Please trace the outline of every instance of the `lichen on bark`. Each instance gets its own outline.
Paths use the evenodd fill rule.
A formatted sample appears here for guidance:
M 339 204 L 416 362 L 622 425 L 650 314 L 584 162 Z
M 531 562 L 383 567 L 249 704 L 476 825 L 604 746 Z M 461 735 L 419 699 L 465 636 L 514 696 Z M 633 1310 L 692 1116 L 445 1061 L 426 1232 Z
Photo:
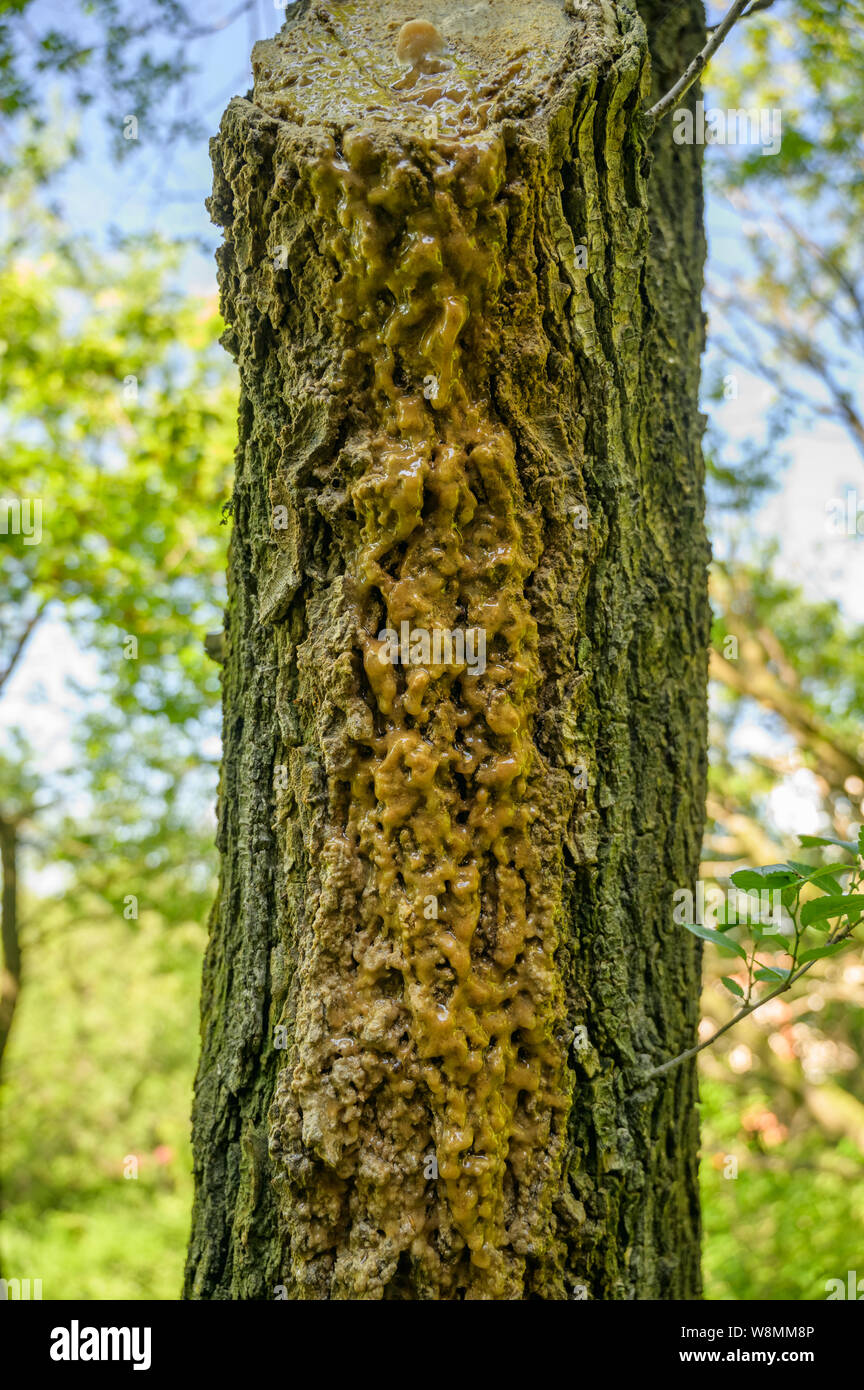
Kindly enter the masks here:
M 701 259 L 696 227 L 691 282 L 677 298 L 652 269 L 648 163 L 639 117 L 649 89 L 647 38 L 637 15 L 625 5 L 494 1 L 468 10 L 437 0 L 405 28 L 395 6 L 301 4 L 275 41 L 256 46 L 254 93 L 229 105 L 214 152 L 213 216 L 227 231 L 219 267 L 228 345 L 240 363 L 242 391 L 226 627 L 225 758 L 220 798 L 222 880 L 205 971 L 202 1057 L 196 1093 L 196 1205 L 186 1287 L 190 1296 L 329 1298 L 526 1298 L 691 1296 L 698 1290 L 693 1070 L 641 1097 L 637 1077 L 656 1049 L 688 1042 L 694 1025 L 697 949 L 671 935 L 671 888 L 693 878 L 700 834 L 707 626 L 696 397 Z M 485 669 L 423 650 L 408 665 L 394 664 L 382 632 L 483 633 Z M 662 1225 L 674 1217 L 680 1252 Z

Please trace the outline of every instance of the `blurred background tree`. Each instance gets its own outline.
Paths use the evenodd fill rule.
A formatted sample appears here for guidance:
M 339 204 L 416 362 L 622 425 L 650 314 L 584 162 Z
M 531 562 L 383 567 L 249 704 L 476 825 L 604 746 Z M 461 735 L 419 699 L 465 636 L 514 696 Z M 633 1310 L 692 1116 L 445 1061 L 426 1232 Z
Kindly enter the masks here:
M 46 1268 L 46 1297 L 83 1286 L 85 1296 L 174 1296 L 178 1277 L 173 1253 L 162 1271 L 165 1248 L 183 1250 L 189 1198 L 187 1139 L 190 1077 L 196 1047 L 195 998 L 212 884 L 213 807 L 219 746 L 218 669 L 203 649 L 206 630 L 220 626 L 235 394 L 214 296 L 191 294 L 185 284 L 188 248 L 151 235 L 105 247 L 75 235 L 40 194 L 40 175 L 61 170 L 63 158 L 47 137 L 36 172 L 20 163 L 7 178 L 0 250 L 0 300 L 4 305 L 0 364 L 6 496 L 38 504 L 41 540 L 10 527 L 0 547 L 0 697 L 13 695 L 0 766 L 0 834 L 5 872 L 2 1031 L 14 1040 L 7 1061 L 7 1102 L 15 1116 L 5 1149 L 4 1265 Z M 65 687 L 74 717 L 62 735 L 45 699 L 45 738 L 17 727 L 14 687 L 34 645 L 46 636 L 35 665 L 44 664 L 63 629 L 82 658 L 67 663 Z M 146 1184 L 157 1183 L 156 1224 Z
M 248 0 L 206 19 L 171 0 L 79 0 L 59 12 L 43 0 L 11 0 L 0 17 L 0 113 L 6 182 L 0 225 L 0 397 L 6 446 L 4 496 L 43 499 L 43 543 L 1 535 L 0 710 L 7 731 L 0 749 L 0 828 L 15 823 L 21 990 L 5 1059 L 4 1274 L 44 1278 L 46 1297 L 177 1297 L 191 1202 L 187 1122 L 197 1047 L 197 998 L 214 859 L 211 849 L 218 744 L 218 669 L 204 653 L 204 633 L 219 627 L 235 407 L 232 367 L 219 346 L 211 235 L 204 223 L 205 141 L 229 95 L 249 85 L 236 53 L 277 27 L 280 7 Z M 777 156 L 730 145 L 708 150 L 710 268 L 706 408 L 713 544 L 712 744 L 704 877 L 723 887 L 736 868 L 796 856 L 797 832 L 850 835 L 864 814 L 864 587 L 861 572 L 864 312 L 863 205 L 864 4 L 779 0 L 747 18 L 707 75 L 705 106 L 780 109 L 784 136 Z M 824 1298 L 826 1281 L 859 1267 L 864 1195 L 864 957 L 856 951 L 816 965 L 800 998 L 775 1000 L 702 1055 L 706 1296 L 713 1298 Z M 709 1032 L 735 1009 L 712 951 L 706 951 L 704 1026 Z M 33 705 L 55 651 L 66 682 Z M 96 186 L 109 189 L 110 216 L 86 206 Z M 17 995 L 4 977 L 5 1018 Z M 128 115 L 146 138 L 129 138 Z
M 708 163 L 710 192 L 730 210 L 733 256 L 712 256 L 709 292 L 709 464 L 713 545 L 712 745 L 704 876 L 722 886 L 741 864 L 776 862 L 796 853 L 794 831 L 851 837 L 864 812 L 864 633 L 853 581 L 864 524 L 856 525 L 864 435 L 861 364 L 864 353 L 864 267 L 860 229 L 863 208 L 864 6 L 798 0 L 752 16 L 710 74 L 706 106 L 782 110 L 782 149 L 776 157 L 726 148 Z M 703 1055 L 706 1281 L 709 1297 L 821 1298 L 827 1281 L 858 1267 L 864 1212 L 864 960 L 859 949 L 821 966 L 800 999 L 776 999 Z M 789 465 L 809 475 L 798 504 L 809 573 L 789 563 L 790 539 L 781 507 L 779 540 L 758 523 L 760 505 L 781 488 Z M 727 970 L 710 950 L 706 955 L 705 1032 L 731 1015 L 736 1005 L 718 981 Z M 762 437 L 740 436 L 734 425 L 748 379 L 764 383 Z M 796 446 L 801 465 L 790 464 L 785 446 Z

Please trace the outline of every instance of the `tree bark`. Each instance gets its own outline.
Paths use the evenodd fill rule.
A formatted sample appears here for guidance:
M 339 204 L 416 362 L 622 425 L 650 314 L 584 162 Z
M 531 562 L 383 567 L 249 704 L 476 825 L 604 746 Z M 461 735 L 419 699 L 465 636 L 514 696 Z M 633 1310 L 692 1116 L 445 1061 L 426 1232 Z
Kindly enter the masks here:
M 657 99 L 704 41 L 701 7 L 643 5 L 640 13 L 606 0 L 494 0 L 470 7 L 429 0 L 419 24 L 380 0 L 325 5 L 299 2 L 275 41 L 256 45 L 254 93 L 230 103 L 213 149 L 225 342 L 239 362 L 242 388 L 225 635 L 223 768 L 220 797 L 221 884 L 205 966 L 194 1132 L 196 1196 L 185 1294 L 198 1299 L 655 1299 L 699 1296 L 696 1081 L 692 1064 L 646 1087 L 640 1077 L 694 1042 L 699 980 L 699 943 L 672 924 L 672 892 L 696 878 L 704 808 L 708 615 L 698 392 L 703 244 L 699 148 L 674 145 L 666 126 L 646 145 L 641 114 L 651 97 L 651 46 Z

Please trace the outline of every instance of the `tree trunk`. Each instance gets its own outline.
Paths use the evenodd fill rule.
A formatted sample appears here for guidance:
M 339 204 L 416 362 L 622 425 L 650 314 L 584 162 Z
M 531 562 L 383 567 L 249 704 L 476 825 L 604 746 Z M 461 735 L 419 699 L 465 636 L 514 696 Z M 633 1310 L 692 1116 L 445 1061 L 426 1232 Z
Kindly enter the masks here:
M 219 258 L 227 347 L 238 357 L 242 386 L 224 666 L 225 749 L 220 802 L 221 885 L 204 972 L 202 1042 L 194 1125 L 197 1190 L 185 1293 L 194 1298 L 427 1299 L 693 1298 L 699 1295 L 696 1081 L 692 1064 L 646 1087 L 644 1073 L 693 1043 L 699 984 L 699 943 L 672 923 L 672 891 L 694 881 L 703 822 L 708 619 L 698 383 L 703 245 L 698 151 L 657 132 L 652 169 L 640 115 L 650 97 L 649 40 L 633 9 L 608 2 L 427 0 L 420 23 L 380 0 L 324 5 L 299 2 L 278 38 L 255 47 L 255 92 L 230 104 L 215 144 L 212 213 L 227 233 Z M 686 3 L 657 25 L 641 7 L 656 44 L 655 89 L 668 86 L 702 42 L 700 6 Z

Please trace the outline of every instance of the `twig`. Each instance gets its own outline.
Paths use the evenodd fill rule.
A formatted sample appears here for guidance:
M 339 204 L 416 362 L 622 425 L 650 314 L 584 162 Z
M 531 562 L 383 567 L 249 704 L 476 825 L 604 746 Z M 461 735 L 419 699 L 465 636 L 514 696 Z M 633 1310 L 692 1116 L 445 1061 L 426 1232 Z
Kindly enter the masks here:
M 746 1005 L 730 1020 L 713 1033 L 709 1038 L 653 1069 L 645 1077 L 643 1082 L 648 1082 L 673 1069 L 712 1045 L 723 1035 L 752 1013 L 785 992 L 813 967 L 817 960 L 810 960 L 774 990 L 759 1000 Z M 829 939 L 827 944 L 834 945 L 846 940 L 860 923 L 860 920 Z
M 0 674 L 0 690 L 4 686 L 13 671 L 29 637 L 46 608 L 48 599 L 41 602 L 33 615 L 25 624 L 14 646 L 8 662 L 4 670 Z
M 735 0 L 728 12 L 714 30 L 704 47 L 690 63 L 682 76 L 666 94 L 652 107 L 645 114 L 645 120 L 651 128 L 668 112 L 698 79 L 710 59 L 719 47 L 733 26 L 748 8 L 752 0 Z
M 746 18 L 755 13 L 772 7 L 776 0 L 753 0 L 749 8 L 744 16 Z M 717 29 L 718 25 L 707 25 L 707 31 L 710 35 Z

